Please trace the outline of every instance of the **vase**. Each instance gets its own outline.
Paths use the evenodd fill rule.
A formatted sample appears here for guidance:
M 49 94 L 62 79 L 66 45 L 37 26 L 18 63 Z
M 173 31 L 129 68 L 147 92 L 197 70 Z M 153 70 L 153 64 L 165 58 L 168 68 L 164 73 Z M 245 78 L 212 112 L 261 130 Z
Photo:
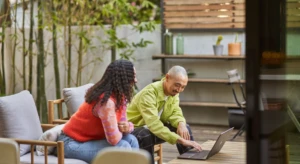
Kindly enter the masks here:
M 221 56 L 223 53 L 223 45 L 213 45 L 213 47 L 214 55 Z
M 239 42 L 237 43 L 229 43 L 228 46 L 228 55 L 231 56 L 240 56 L 241 54 L 241 43 Z

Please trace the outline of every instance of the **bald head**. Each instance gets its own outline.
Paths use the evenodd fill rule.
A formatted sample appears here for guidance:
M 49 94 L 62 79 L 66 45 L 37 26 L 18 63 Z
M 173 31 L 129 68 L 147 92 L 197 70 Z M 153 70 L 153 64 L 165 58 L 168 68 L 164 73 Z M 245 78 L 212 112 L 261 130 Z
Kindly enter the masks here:
M 168 72 L 166 75 L 165 80 L 163 84 L 164 90 L 165 95 L 170 96 L 174 96 L 179 93 L 183 91 L 185 88 L 187 84 L 188 80 L 187 72 L 186 71 L 183 67 L 179 66 L 173 66 Z
M 181 66 L 173 66 L 168 72 L 169 76 L 174 77 L 182 76 L 183 77 L 187 77 L 187 73 L 185 69 L 186 68 L 184 68 Z

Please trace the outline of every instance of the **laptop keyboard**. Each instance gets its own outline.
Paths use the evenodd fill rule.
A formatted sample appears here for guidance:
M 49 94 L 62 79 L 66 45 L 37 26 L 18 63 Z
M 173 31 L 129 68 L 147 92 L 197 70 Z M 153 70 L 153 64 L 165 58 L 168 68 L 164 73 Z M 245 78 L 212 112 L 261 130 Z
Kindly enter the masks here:
M 192 156 L 191 157 L 191 158 L 196 159 L 205 159 L 207 156 L 209 152 L 208 150 L 204 150 L 200 152 L 198 152 Z

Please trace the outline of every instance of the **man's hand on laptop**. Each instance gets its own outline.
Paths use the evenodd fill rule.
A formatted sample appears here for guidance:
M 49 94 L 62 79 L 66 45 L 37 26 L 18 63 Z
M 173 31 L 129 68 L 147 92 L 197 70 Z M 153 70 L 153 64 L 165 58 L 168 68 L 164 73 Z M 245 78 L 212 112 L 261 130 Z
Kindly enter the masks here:
M 177 129 L 177 134 L 179 135 L 186 140 L 190 140 L 190 135 L 185 123 L 183 122 L 179 122 Z
M 189 140 L 186 140 L 182 138 L 180 138 L 176 141 L 179 143 L 183 145 L 188 147 L 192 147 L 199 151 L 202 151 L 202 149 L 200 145 L 200 144 L 197 143 L 197 142 Z

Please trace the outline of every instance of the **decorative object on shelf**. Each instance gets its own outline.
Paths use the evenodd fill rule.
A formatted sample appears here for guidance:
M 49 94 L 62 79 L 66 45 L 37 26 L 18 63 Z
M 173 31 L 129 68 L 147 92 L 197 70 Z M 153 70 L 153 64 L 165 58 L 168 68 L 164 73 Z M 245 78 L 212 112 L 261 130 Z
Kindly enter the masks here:
M 179 55 L 183 55 L 184 53 L 184 39 L 181 33 L 179 33 L 176 39 L 176 54 Z
M 194 77 L 196 74 L 189 69 L 185 70 L 187 71 L 187 74 L 189 78 Z
M 238 34 L 236 34 L 235 38 L 235 42 L 233 43 L 229 43 L 228 46 L 228 55 L 231 56 L 240 56 L 241 54 L 241 42 L 238 42 Z
M 261 61 L 262 67 L 269 68 L 283 68 L 286 61 L 286 53 L 282 52 L 270 51 L 264 51 L 262 54 Z
M 164 35 L 165 47 L 165 54 L 169 55 L 173 55 L 173 34 L 170 32 L 169 31 L 167 28 L 166 31 Z
M 216 45 L 213 45 L 214 55 L 221 56 L 223 53 L 223 45 L 220 44 L 223 39 L 223 36 L 221 35 L 219 35 L 217 41 L 216 40 Z

